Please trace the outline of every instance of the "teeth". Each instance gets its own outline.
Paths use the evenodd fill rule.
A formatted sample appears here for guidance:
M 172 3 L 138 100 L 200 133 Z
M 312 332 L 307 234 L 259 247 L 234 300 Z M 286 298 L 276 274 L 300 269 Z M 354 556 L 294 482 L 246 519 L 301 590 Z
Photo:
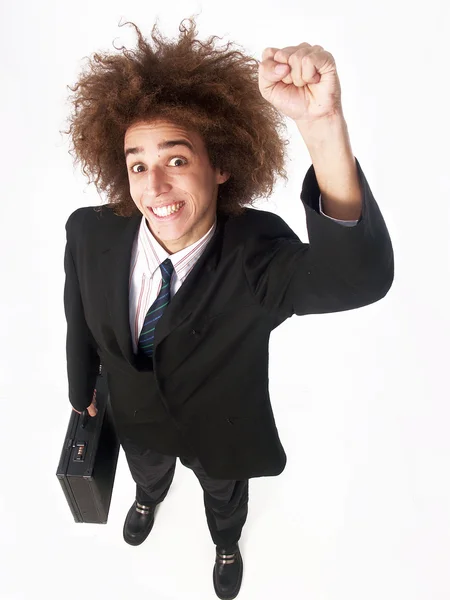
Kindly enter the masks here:
M 167 216 L 173 213 L 173 212 L 177 212 L 183 205 L 183 203 L 178 203 L 167 207 L 159 208 L 152 208 L 153 212 L 158 216 Z

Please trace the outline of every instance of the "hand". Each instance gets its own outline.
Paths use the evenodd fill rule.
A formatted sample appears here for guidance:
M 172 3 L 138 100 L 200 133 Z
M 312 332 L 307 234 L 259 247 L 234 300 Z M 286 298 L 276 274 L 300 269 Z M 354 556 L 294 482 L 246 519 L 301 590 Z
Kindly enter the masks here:
M 93 398 L 92 402 L 87 409 L 90 416 L 93 417 L 98 413 L 98 410 L 95 405 L 96 403 L 96 389 L 94 389 Z M 81 412 L 73 408 L 73 410 L 79 414 L 81 414 Z
M 298 122 L 308 124 L 328 116 L 342 115 L 341 90 L 334 57 L 321 46 L 304 43 L 297 46 L 280 49 L 270 47 L 265 49 L 262 56 L 263 60 L 259 65 L 259 88 L 262 96 L 283 114 Z M 275 69 L 278 65 L 282 65 L 282 72 L 278 75 Z

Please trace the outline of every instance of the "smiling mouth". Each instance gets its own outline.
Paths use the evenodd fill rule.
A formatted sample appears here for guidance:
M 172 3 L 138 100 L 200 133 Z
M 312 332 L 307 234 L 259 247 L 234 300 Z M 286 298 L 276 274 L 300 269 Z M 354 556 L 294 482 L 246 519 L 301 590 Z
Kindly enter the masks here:
M 180 212 L 183 208 L 186 202 L 179 202 L 172 205 L 160 208 L 154 207 L 147 207 L 157 219 L 168 219 L 173 216 Z

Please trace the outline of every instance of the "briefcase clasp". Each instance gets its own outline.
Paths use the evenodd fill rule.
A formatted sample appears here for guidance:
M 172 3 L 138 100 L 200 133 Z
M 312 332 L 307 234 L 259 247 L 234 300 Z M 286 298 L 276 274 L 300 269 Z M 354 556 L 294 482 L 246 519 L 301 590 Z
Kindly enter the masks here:
M 84 461 L 86 452 L 86 442 L 82 441 L 84 442 L 76 442 L 74 446 L 77 449 L 73 460 L 77 462 L 79 462 Z

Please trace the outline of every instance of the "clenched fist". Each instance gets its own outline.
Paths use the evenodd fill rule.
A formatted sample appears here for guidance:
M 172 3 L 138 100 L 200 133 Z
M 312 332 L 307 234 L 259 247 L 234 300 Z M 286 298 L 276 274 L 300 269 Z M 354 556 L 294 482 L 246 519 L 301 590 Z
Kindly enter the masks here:
M 91 405 L 87 408 L 89 415 L 92 417 L 96 416 L 96 415 L 98 411 L 95 405 L 96 403 L 96 389 L 94 389 L 93 397 Z M 72 407 L 74 411 L 78 413 L 78 414 L 82 414 L 80 413 L 82 412 L 78 411 Z

